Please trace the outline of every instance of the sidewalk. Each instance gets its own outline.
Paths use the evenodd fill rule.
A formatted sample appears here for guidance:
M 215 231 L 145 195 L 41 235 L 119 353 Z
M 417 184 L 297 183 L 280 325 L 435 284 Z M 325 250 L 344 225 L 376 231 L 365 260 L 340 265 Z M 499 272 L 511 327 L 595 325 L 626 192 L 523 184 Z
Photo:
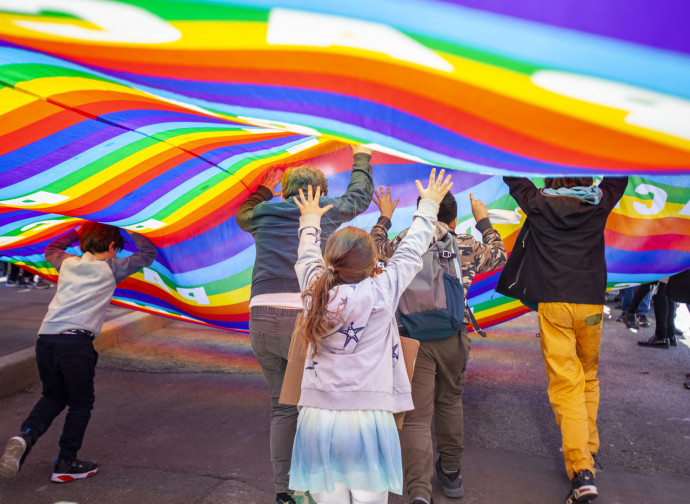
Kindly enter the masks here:
M 269 400 L 263 378 L 252 356 L 247 336 L 176 322 L 159 329 L 145 331 L 101 351 L 96 378 L 97 401 L 80 457 L 99 461 L 101 472 L 90 479 L 58 486 L 49 481 L 63 417 L 36 445 L 16 480 L 0 480 L 0 504 L 98 503 L 103 504 L 168 504 L 273 503 L 272 474 L 269 453 Z M 533 313 L 489 330 L 488 339 L 474 338 L 464 397 L 465 411 L 466 451 L 462 461 L 466 495 L 460 502 L 444 498 L 436 486 L 434 493 L 435 504 L 504 504 L 563 503 L 569 484 L 563 472 L 559 436 L 546 395 L 546 380 L 537 337 L 536 318 Z M 605 322 L 600 371 L 602 390 L 599 424 L 602 441 L 601 458 L 605 471 L 598 473 L 599 504 L 685 504 L 690 494 L 690 391 L 683 388 L 685 372 L 690 372 L 690 349 L 685 338 L 678 347 L 667 350 L 640 348 L 634 342 L 651 330 L 633 335 L 612 318 Z M 38 385 L 0 400 L 0 443 L 13 434 L 40 394 Z M 390 504 L 406 504 L 408 499 L 391 495 Z
M 0 320 L 2 331 L 0 338 L 0 398 L 8 396 L 25 388 L 39 379 L 35 361 L 35 353 L 34 348 L 39 328 L 48 308 L 49 304 L 56 292 L 54 283 L 48 289 L 37 289 L 25 287 L 6 287 L 5 281 L 0 281 L 0 304 L 3 308 Z M 101 336 L 94 342 L 97 350 L 117 344 L 122 338 L 154 330 L 167 325 L 169 320 L 124 308 L 110 305 L 107 312 Z
M 39 290 L 22 287 L 6 287 L 5 281 L 0 276 L 0 306 L 2 306 L 2 313 L 1 318 L 3 327 L 2 336 L 2 343 L 0 347 L 0 357 L 5 356 L 33 345 L 36 339 L 37 332 L 49 304 L 56 292 L 53 283 L 51 288 Z

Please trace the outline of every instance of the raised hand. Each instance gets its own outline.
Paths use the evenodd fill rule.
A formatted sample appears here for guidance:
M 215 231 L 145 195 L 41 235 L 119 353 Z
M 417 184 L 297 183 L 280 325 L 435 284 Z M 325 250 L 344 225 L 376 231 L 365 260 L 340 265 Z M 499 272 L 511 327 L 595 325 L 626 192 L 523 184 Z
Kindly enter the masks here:
M 313 213 L 321 216 L 333 207 L 332 203 L 323 207 L 319 207 L 319 200 L 321 193 L 321 189 L 318 185 L 314 194 L 311 184 L 309 185 L 307 198 L 304 197 L 304 193 L 302 189 L 299 189 L 299 200 L 295 195 L 293 198 L 296 204 L 300 209 L 301 215 L 305 215 L 309 213 Z
M 476 222 L 478 222 L 482 219 L 488 217 L 488 211 L 487 207 L 483 204 L 481 200 L 475 200 L 472 193 L 470 191 L 470 197 L 472 212 Z
M 373 152 L 373 150 L 365 147 L 361 145 L 350 145 L 351 149 L 352 149 L 353 155 L 359 153 L 363 153 L 367 154 L 371 156 Z
M 453 184 L 450 180 L 450 174 L 443 180 L 445 170 L 442 168 L 437 178 L 436 175 L 436 169 L 433 168 L 430 174 L 428 187 L 425 190 L 419 180 L 415 181 L 417 188 L 422 199 L 430 199 L 440 204 L 447 192 L 452 188 Z
M 379 208 L 382 217 L 386 217 L 389 219 L 391 218 L 396 207 L 399 202 L 399 198 L 393 202 L 391 196 L 390 191 L 390 187 L 386 186 L 386 190 L 385 194 L 383 186 L 379 186 L 379 189 L 374 191 L 373 201 Z
M 275 197 L 281 194 L 281 192 L 275 192 L 275 189 L 280 182 L 282 177 L 282 172 L 275 167 L 271 167 L 263 176 L 260 185 L 269 188 L 272 192 Z

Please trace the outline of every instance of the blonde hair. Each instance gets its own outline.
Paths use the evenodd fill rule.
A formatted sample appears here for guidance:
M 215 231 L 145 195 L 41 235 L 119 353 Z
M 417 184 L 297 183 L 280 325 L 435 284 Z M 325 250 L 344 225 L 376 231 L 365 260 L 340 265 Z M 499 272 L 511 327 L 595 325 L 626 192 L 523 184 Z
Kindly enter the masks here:
M 327 180 L 322 172 L 316 169 L 311 168 L 307 166 L 299 166 L 286 169 L 281 178 L 282 189 L 282 198 L 287 201 L 294 196 L 298 196 L 300 188 L 306 193 L 309 185 L 315 190 L 320 187 L 322 196 L 327 195 L 328 184 Z

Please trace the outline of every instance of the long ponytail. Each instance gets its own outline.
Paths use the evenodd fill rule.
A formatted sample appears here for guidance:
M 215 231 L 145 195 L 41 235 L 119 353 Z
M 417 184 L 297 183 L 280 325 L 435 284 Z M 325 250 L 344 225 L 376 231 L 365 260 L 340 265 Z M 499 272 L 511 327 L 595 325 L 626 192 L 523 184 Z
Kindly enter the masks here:
M 356 284 L 368 277 L 373 276 L 377 257 L 375 245 L 370 234 L 358 228 L 349 226 L 340 230 L 329 237 L 326 245 L 324 254 L 325 268 L 312 282 L 302 294 L 303 302 L 306 308 L 304 315 L 297 321 L 297 329 L 303 333 L 305 341 L 312 344 L 312 358 L 316 355 L 319 343 L 322 338 L 331 332 L 338 323 L 342 322 L 339 318 L 339 308 L 334 311 L 328 309 L 331 290 L 341 284 Z
M 328 306 L 330 290 L 336 286 L 336 275 L 333 269 L 329 268 L 325 268 L 321 274 L 315 278 L 309 288 L 303 292 L 302 296 L 304 304 L 307 308 L 300 328 L 303 332 L 305 341 L 312 345 L 312 358 L 316 355 L 318 348 L 318 342 L 334 327 L 337 322 L 337 312 L 328 311 Z

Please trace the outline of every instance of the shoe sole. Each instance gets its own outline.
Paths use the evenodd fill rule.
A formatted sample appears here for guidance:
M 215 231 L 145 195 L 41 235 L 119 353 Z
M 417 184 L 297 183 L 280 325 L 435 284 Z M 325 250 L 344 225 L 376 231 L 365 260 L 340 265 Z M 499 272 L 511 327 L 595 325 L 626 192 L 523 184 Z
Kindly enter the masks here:
M 442 474 L 439 464 L 435 468 L 437 476 L 442 485 L 442 491 L 445 496 L 451 498 L 460 498 L 464 496 L 464 488 L 462 484 L 462 480 L 460 475 L 460 483 L 459 487 L 452 487 L 444 485 L 445 481 L 456 481 L 454 480 L 450 480 Z
M 586 485 L 574 490 L 572 497 L 574 499 L 573 502 L 579 504 L 586 504 L 598 497 L 598 493 L 597 488 L 593 485 Z
M 464 496 L 464 488 L 461 481 L 459 487 L 444 486 L 444 479 L 437 471 L 437 475 L 442 485 L 442 491 L 445 496 L 449 498 L 460 498 Z
M 565 504 L 591 504 L 591 500 L 590 499 L 578 500 L 574 500 L 574 496 L 570 496 L 566 501 Z
M 598 496 L 588 497 L 583 497 L 579 499 L 575 500 L 574 496 L 570 496 L 566 502 L 565 504 L 591 504 L 591 501 L 595 499 Z
M 53 473 L 51 479 L 52 482 L 57 483 L 66 483 L 71 482 L 78 479 L 84 479 L 90 477 L 94 475 L 98 472 L 98 468 L 94 469 L 94 470 L 83 473 L 71 474 L 73 473 Z
M 13 438 L 7 442 L 4 454 L 0 459 L 0 475 L 9 479 L 16 477 L 21 465 L 20 461 L 26 450 L 26 445 L 22 443 L 19 439 Z
M 449 498 L 460 498 L 464 496 L 464 488 L 465 487 L 461 486 L 458 488 L 452 488 L 442 487 L 442 491 L 444 495 L 445 496 Z

